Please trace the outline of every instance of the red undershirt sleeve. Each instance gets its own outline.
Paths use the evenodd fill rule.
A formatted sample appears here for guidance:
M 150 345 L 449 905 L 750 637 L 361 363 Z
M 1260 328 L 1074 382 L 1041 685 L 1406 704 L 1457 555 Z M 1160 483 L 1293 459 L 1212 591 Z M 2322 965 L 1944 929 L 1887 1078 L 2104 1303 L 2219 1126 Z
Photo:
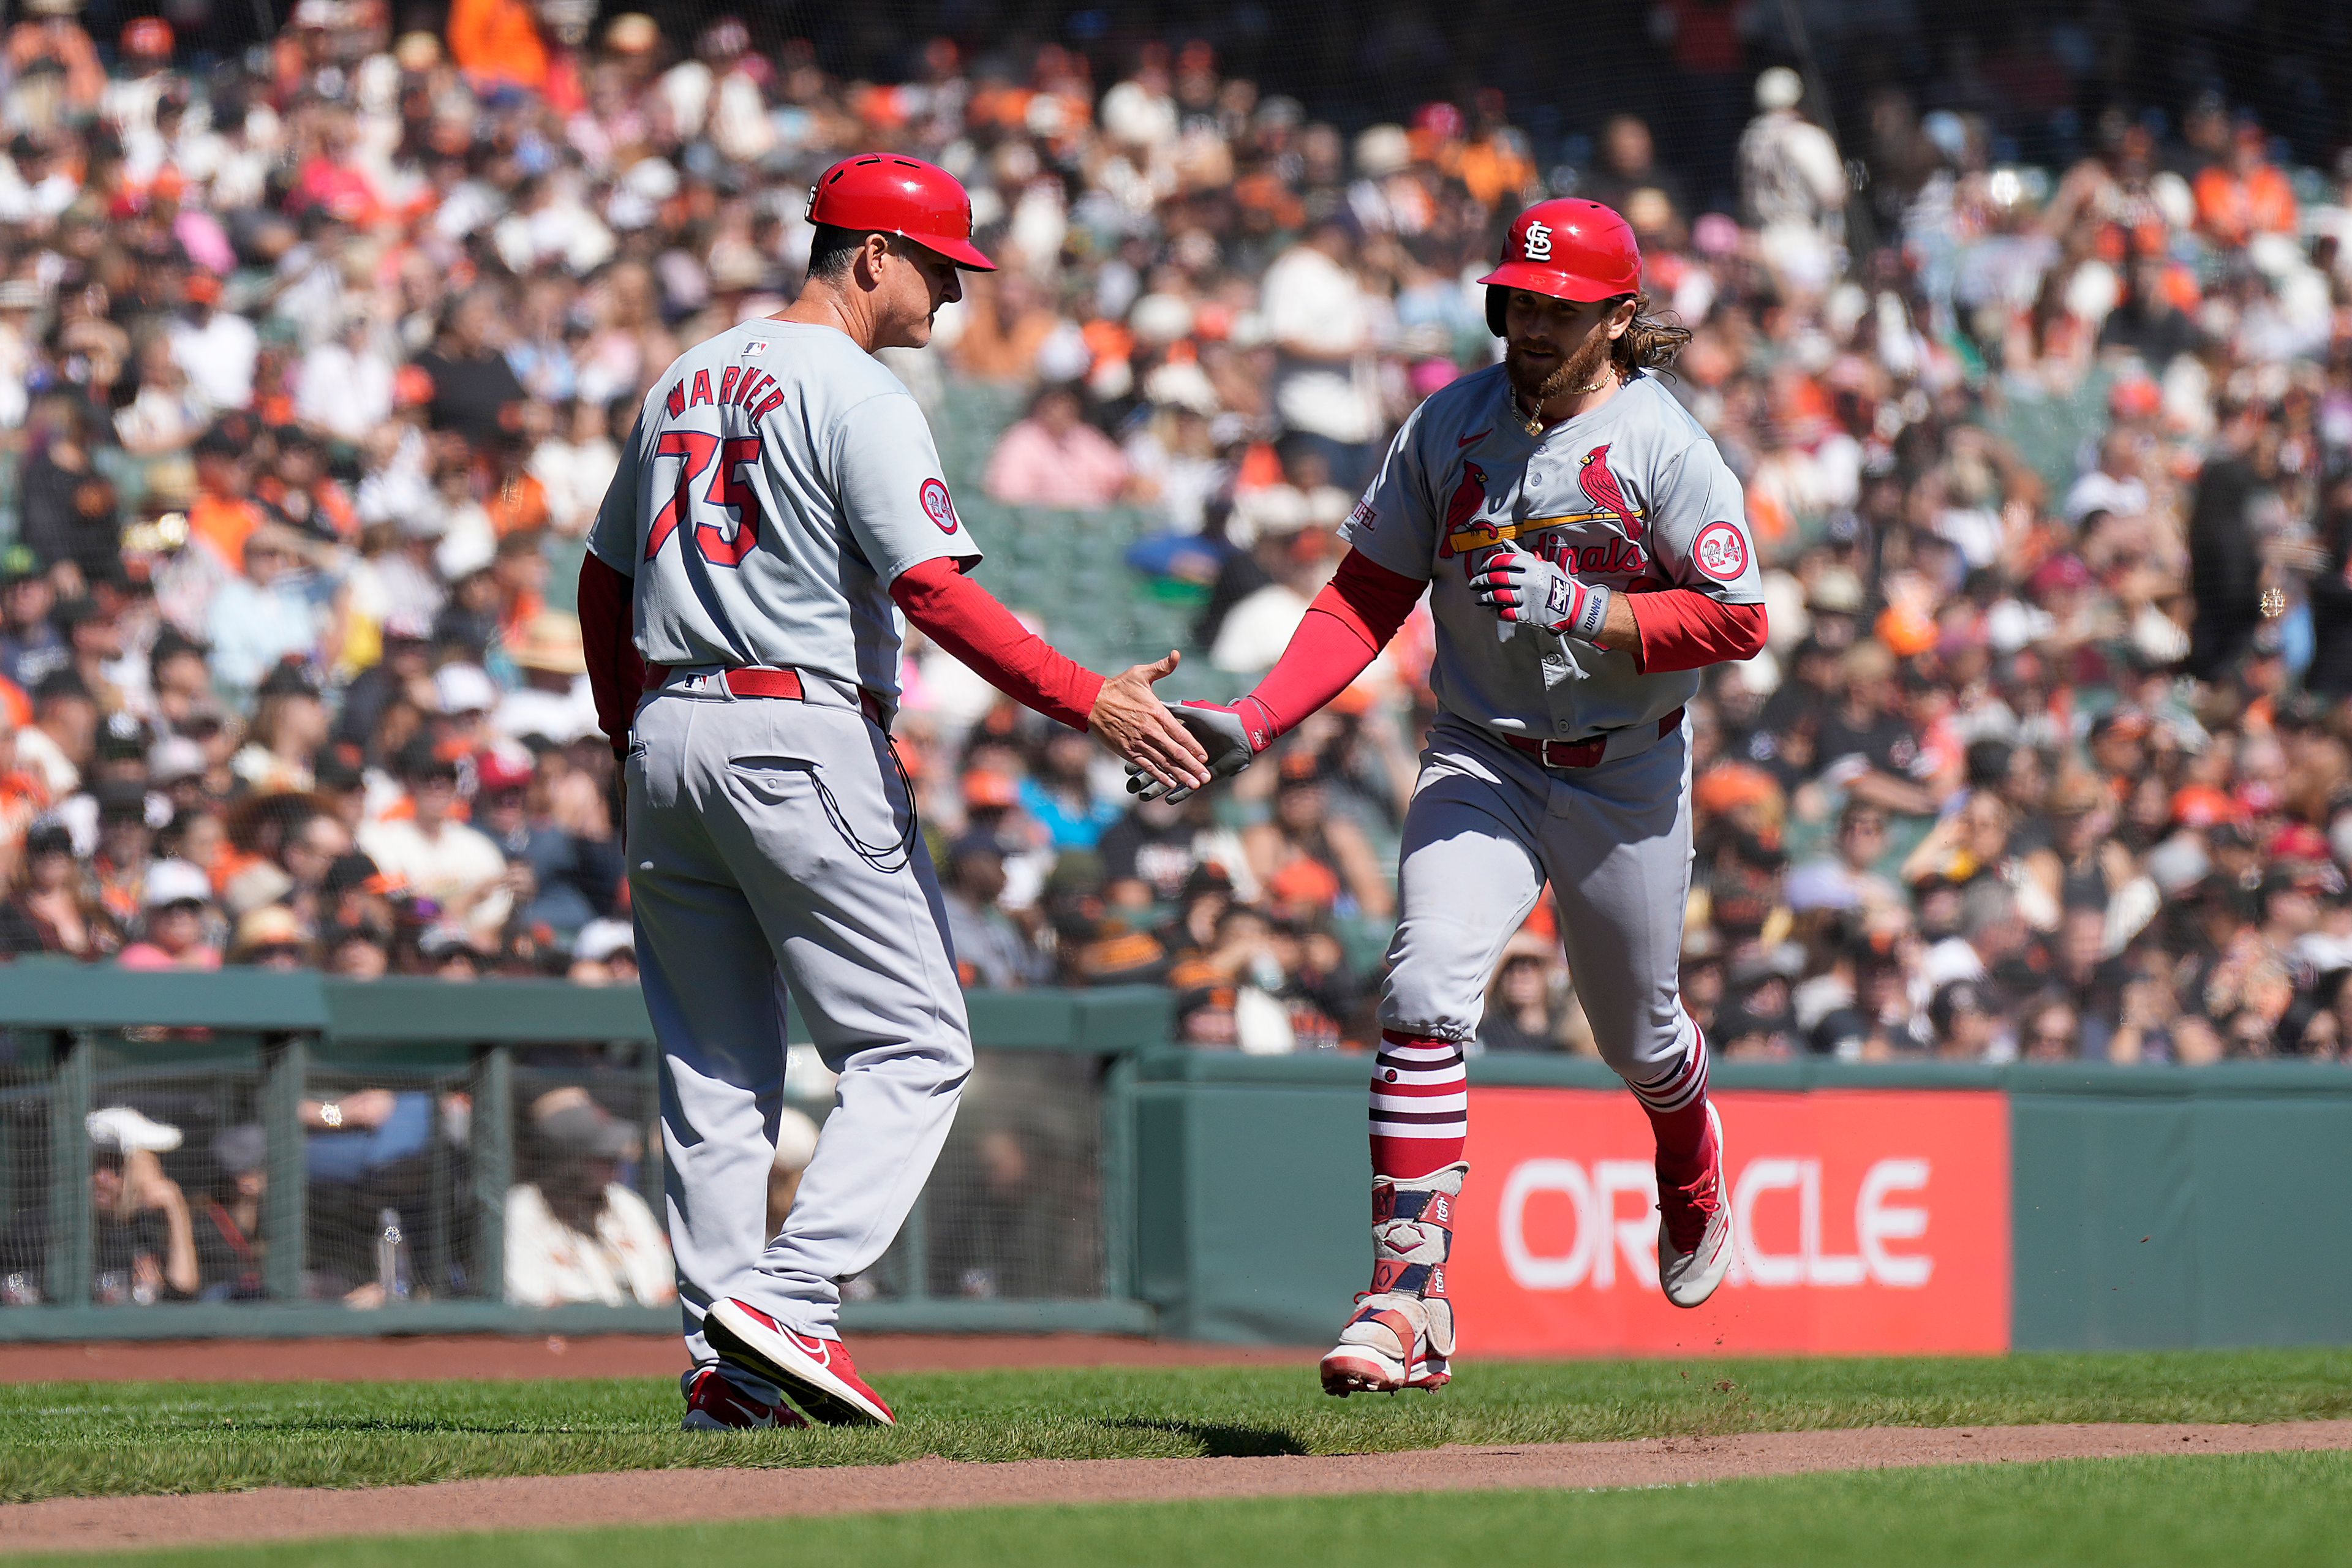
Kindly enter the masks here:
M 962 573 L 963 560 L 939 556 L 910 566 L 891 584 L 889 594 L 908 618 L 935 642 L 1008 696 L 1074 729 L 1085 731 L 1105 678 L 1068 658 L 1023 625 L 992 594 Z
M 633 641 L 633 582 L 590 552 L 583 556 L 578 585 L 578 608 L 588 669 L 599 725 L 618 755 L 625 753 L 634 713 L 644 686 L 644 665 Z
M 1427 584 L 1391 570 L 1351 550 L 1310 607 L 1280 658 L 1251 694 L 1270 715 L 1273 736 L 1278 736 L 1334 699 L 1360 674 L 1396 634 Z
M 1675 588 L 1627 595 L 1640 637 L 1634 653 L 1641 670 L 1652 674 L 1690 670 L 1720 662 L 1749 659 L 1763 648 L 1768 632 L 1767 611 L 1762 604 L 1728 604 L 1694 589 Z

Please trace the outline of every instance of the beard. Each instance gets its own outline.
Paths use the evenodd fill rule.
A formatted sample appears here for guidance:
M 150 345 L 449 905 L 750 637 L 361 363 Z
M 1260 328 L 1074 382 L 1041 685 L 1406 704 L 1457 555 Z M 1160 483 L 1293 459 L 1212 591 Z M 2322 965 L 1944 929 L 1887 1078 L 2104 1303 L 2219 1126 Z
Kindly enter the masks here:
M 1612 341 L 1605 331 L 1595 330 L 1564 359 L 1557 362 L 1546 372 L 1529 365 L 1518 341 L 1507 343 L 1504 363 L 1507 377 L 1515 392 L 1538 407 L 1557 397 L 1592 386 L 1599 383 L 1609 360 Z

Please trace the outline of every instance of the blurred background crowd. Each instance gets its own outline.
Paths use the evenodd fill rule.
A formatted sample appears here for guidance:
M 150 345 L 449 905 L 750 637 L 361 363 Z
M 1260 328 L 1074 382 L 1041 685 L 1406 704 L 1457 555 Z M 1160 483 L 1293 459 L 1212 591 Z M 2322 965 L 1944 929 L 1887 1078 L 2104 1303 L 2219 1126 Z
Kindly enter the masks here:
M 1728 1056 L 2155 1061 L 2346 1054 L 2352 992 L 2352 193 L 2339 19 L 2240 7 L 2225 34 L 2177 6 L 1981 7 L 1966 18 L 1689 0 L 1612 7 L 1559 88 L 1531 76 L 1496 8 L 1390 6 L 1344 36 L 1256 11 L 1135 35 L 1104 11 L 973 8 L 877 37 L 853 19 L 600 9 L 581 0 L 302 0 L 289 9 L 23 0 L 0 59 L 0 949 L 154 969 L 308 965 L 342 975 L 635 977 L 610 757 L 587 697 L 571 578 L 640 394 L 679 349 L 791 298 L 805 260 L 807 182 L 841 153 L 882 144 L 941 161 L 973 189 L 980 244 L 1001 262 L 897 369 L 925 402 L 997 592 L 1101 668 L 1183 645 L 1180 693 L 1227 695 L 1270 664 L 1337 559 L 1332 533 L 1395 425 L 1423 395 L 1496 355 L 1475 286 L 1514 211 L 1546 193 L 1607 200 L 1642 237 L 1648 290 L 1696 332 L 1671 381 L 1740 474 L 1769 567 L 1769 649 L 1712 672 L 1693 708 L 1699 833 L 1684 963 L 1689 1005 Z M 917 643 L 898 727 L 971 985 L 1168 984 L 1190 1044 L 1276 1053 L 1369 1040 L 1401 818 L 1431 708 L 1424 613 L 1360 684 L 1224 792 L 1177 806 L 1129 805 L 1115 764 Z M 1545 904 L 1495 980 L 1485 1049 L 1591 1050 Z

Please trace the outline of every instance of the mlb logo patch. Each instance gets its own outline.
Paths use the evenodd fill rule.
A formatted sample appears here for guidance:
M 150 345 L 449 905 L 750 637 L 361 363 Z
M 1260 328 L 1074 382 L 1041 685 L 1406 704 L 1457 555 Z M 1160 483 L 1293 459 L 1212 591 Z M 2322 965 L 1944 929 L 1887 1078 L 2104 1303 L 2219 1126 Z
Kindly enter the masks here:
M 769 344 L 768 340 L 754 340 L 747 342 L 741 352 L 744 356 L 755 356 L 763 353 Z

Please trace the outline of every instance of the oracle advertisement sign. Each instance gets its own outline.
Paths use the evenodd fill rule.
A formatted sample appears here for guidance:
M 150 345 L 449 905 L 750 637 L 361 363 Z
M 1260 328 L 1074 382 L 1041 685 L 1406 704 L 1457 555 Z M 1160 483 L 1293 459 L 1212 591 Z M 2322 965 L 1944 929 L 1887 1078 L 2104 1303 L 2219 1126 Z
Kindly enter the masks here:
M 1724 1284 L 1703 1308 L 1685 1310 L 1668 1304 L 1657 1287 L 1654 1152 L 1645 1115 L 1628 1093 L 1581 1089 L 1484 1089 L 1470 1093 L 1469 1176 L 1458 1211 L 1450 1277 L 1464 1354 L 2001 1352 L 2010 1347 L 2010 1158 L 2006 1099 L 1998 1092 L 1831 1090 L 1807 1093 L 1727 1092 L 1715 1096 L 1727 1131 L 1726 1197 L 1734 1214 L 1738 1254 Z

